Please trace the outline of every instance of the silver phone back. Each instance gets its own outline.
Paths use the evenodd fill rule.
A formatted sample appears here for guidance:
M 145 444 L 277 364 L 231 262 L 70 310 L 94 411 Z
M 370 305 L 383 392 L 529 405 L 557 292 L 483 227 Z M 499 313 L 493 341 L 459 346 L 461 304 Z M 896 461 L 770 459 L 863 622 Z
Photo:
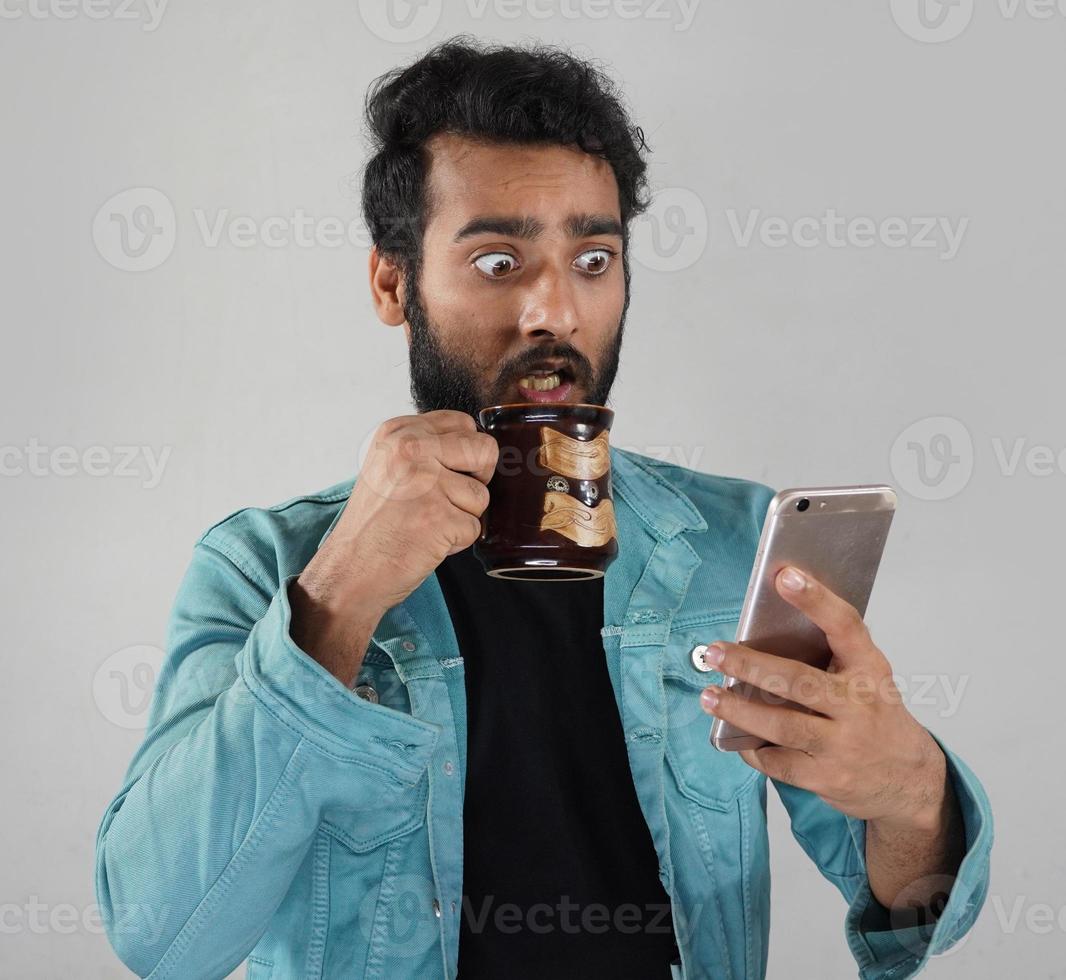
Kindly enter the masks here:
M 780 491 L 769 504 L 736 635 L 736 642 L 783 657 L 799 660 L 824 669 L 832 658 L 824 633 L 778 594 L 773 581 L 783 566 L 795 564 L 865 614 L 895 509 L 897 495 L 887 484 L 809 488 L 792 488 Z M 716 718 L 710 734 L 711 743 L 721 750 L 756 748 L 769 743 L 764 739 L 747 733 L 733 725 Z M 727 677 L 723 684 L 747 696 L 804 711 L 800 706 Z M 802 499 L 809 502 L 805 509 L 800 509 Z

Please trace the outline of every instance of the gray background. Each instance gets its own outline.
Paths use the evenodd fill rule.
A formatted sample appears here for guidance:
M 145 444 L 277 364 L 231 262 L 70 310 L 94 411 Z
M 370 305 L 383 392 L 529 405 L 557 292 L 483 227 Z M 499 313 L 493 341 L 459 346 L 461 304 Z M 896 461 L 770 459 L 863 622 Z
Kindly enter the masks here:
M 535 36 L 601 59 L 621 82 L 651 145 L 656 209 L 637 229 L 634 293 L 615 406 L 614 442 L 703 470 L 785 485 L 888 481 L 901 490 L 899 510 L 867 619 L 920 718 L 972 765 L 992 795 L 997 829 L 992 890 L 976 928 L 958 949 L 928 967 L 929 977 L 1066 977 L 1066 864 L 1056 831 L 1062 803 L 1058 613 L 1066 434 L 1062 426 L 1063 128 L 1066 16 L 1053 8 L 998 3 L 918 12 L 919 0 L 872 4 L 694 3 L 683 9 L 676 0 L 476 0 L 393 9 L 406 34 L 383 18 L 384 3 L 173 3 L 158 18 L 139 0 L 128 10 L 81 0 L 10 0 L 0 21 L 4 306 L 2 577 L 5 824 L 0 862 L 0 973 L 22 977 L 122 977 L 95 917 L 92 875 L 95 828 L 137 744 L 169 605 L 198 533 L 240 505 L 268 505 L 339 481 L 357 470 L 360 446 L 383 418 L 410 412 L 404 336 L 379 324 L 371 310 L 354 177 L 363 161 L 360 102 L 371 78 L 457 31 L 510 40 Z M 844 903 L 792 840 L 782 807 L 771 790 L 773 896 L 770 977 L 854 976 L 843 934 Z M 298 213 L 351 226 L 356 243 L 241 247 L 200 232 L 218 218 L 283 219 Z M 830 215 L 891 223 L 866 243 L 861 224 L 841 244 L 775 245 L 774 221 L 811 239 L 802 220 Z M 908 240 L 926 217 L 966 228 L 957 251 Z M 746 242 L 731 230 L 755 212 L 771 226 Z M 146 205 L 160 232 L 137 254 Z M 126 251 L 113 213 L 136 222 Z M 149 459 L 166 459 L 161 476 L 149 476 Z M 130 465 L 123 446 L 148 447 Z

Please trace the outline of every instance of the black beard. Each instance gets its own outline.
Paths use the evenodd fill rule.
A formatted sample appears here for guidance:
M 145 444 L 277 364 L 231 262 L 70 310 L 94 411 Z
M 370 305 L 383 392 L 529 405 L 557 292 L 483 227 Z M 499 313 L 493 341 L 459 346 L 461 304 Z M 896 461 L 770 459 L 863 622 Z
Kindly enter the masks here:
M 524 353 L 521 360 L 503 371 L 490 390 L 484 391 L 478 378 L 469 367 L 473 358 L 450 356 L 439 343 L 439 331 L 431 324 L 420 295 L 420 289 L 416 287 L 408 296 L 404 311 L 410 330 L 409 359 L 411 397 L 419 413 L 445 409 L 463 412 L 476 419 L 480 408 L 500 403 L 511 384 L 526 373 L 527 368 L 540 359 L 565 358 L 573 372 L 575 384 L 586 391 L 584 403 L 605 406 L 618 371 L 625 318 L 628 306 L 628 295 L 616 335 L 603 355 L 601 369 L 596 373 L 587 357 L 566 343 L 545 343 Z

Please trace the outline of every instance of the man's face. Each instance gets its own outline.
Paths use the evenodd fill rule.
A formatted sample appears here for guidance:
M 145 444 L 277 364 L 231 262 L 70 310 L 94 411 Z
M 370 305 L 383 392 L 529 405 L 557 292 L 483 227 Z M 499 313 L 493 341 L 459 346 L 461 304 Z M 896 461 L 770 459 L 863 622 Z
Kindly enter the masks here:
M 538 401 L 605 403 L 617 372 L 626 302 L 618 189 L 610 164 L 597 157 L 562 146 L 485 145 L 447 133 L 429 140 L 428 212 L 417 288 L 401 291 L 410 358 L 412 396 L 419 412 L 448 408 L 476 415 L 479 408 L 492 404 Z

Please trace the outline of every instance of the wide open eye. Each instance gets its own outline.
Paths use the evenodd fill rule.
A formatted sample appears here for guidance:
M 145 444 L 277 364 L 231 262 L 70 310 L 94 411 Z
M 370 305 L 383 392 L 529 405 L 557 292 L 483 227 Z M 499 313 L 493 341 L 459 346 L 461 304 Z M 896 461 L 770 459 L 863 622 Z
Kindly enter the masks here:
M 487 277 L 495 279 L 504 277 L 517 267 L 517 261 L 513 255 L 503 252 L 493 252 L 478 256 L 474 261 L 475 266 Z
M 615 253 L 609 249 L 598 248 L 589 250 L 583 253 L 575 261 L 584 272 L 591 276 L 600 276 L 609 268 Z

